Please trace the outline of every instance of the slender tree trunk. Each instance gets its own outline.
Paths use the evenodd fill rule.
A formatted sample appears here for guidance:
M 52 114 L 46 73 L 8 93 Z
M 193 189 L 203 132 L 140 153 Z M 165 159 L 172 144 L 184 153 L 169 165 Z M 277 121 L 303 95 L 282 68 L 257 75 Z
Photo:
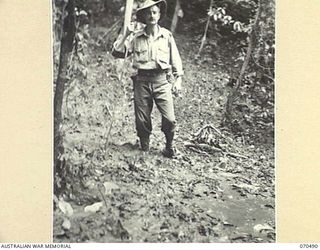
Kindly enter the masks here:
M 181 9 L 180 1 L 178 0 L 176 0 L 175 10 L 174 13 L 172 21 L 170 30 L 171 30 L 172 33 L 174 33 L 176 29 L 178 21 L 178 16 L 179 12 Z
M 240 87 L 241 87 L 242 79 L 249 63 L 251 55 L 253 48 L 253 42 L 255 30 L 257 26 L 261 11 L 261 4 L 259 0 L 258 5 L 258 7 L 253 25 L 252 24 L 252 29 L 249 36 L 249 41 L 247 50 L 243 65 L 242 66 L 237 80 L 235 86 L 229 95 L 228 98 L 226 106 L 226 116 L 227 120 L 231 119 L 233 111 L 233 105 L 235 101 L 238 96 Z
M 210 22 L 211 17 L 209 14 L 208 17 L 206 25 L 204 34 L 202 38 L 200 47 L 198 53 L 199 56 L 201 52 L 206 41 L 207 34 Z M 210 1 L 210 6 L 209 8 L 211 9 L 213 5 L 213 0 Z
M 63 153 L 62 138 L 60 131 L 60 127 L 62 120 L 62 106 L 65 87 L 68 80 L 67 71 L 68 66 L 70 58 L 72 53 L 73 43 L 75 35 L 75 27 L 74 4 L 74 0 L 69 0 L 66 6 L 67 15 L 63 21 L 63 26 L 61 42 L 60 56 L 58 73 L 54 97 L 54 162 L 55 172 L 60 173 L 61 169 L 58 158 L 59 155 Z

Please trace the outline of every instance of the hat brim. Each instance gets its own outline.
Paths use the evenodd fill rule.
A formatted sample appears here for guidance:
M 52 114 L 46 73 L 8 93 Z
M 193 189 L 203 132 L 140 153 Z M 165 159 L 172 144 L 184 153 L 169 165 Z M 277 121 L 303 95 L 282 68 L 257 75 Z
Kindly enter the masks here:
M 167 4 L 165 0 L 157 0 L 159 1 L 154 1 L 147 4 L 141 7 L 136 10 L 136 15 L 137 21 L 142 23 L 146 24 L 145 20 L 144 11 L 149 8 L 155 5 L 157 5 L 159 4 L 160 9 L 160 13 L 161 13 L 159 21 L 160 21 L 165 17 L 167 9 Z

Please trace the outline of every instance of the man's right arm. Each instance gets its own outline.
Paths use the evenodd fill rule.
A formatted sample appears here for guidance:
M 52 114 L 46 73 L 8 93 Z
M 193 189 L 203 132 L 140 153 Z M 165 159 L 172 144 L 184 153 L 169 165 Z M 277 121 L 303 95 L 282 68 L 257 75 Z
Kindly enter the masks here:
M 113 45 L 112 54 L 115 57 L 120 58 L 124 58 L 132 54 L 132 41 L 133 39 L 132 34 L 131 32 L 127 32 L 124 36 L 121 32 L 120 34 L 116 40 Z

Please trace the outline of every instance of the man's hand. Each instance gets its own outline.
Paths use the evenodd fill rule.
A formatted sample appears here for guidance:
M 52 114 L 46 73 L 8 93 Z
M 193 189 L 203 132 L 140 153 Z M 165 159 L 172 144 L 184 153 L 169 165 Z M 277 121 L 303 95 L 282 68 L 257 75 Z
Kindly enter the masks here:
M 175 80 L 172 86 L 172 92 L 176 97 L 180 97 L 181 96 L 182 84 L 182 79 L 179 75 Z
M 122 29 L 118 37 L 114 43 L 114 49 L 117 51 L 122 51 L 126 40 L 134 31 L 134 24 L 132 23 L 130 23 L 130 25 L 126 27 L 125 32 L 122 27 Z
M 129 24 L 126 28 L 125 36 L 126 38 L 130 35 L 135 31 L 135 28 L 134 23 L 131 22 L 130 25 Z

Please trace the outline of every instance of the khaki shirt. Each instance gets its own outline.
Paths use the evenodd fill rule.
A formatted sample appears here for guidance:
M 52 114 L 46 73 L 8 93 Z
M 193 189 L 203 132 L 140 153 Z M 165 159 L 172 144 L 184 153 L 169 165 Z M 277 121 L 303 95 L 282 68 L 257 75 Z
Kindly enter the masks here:
M 114 56 L 119 57 L 123 57 L 127 55 L 133 54 L 133 67 L 137 69 L 141 69 L 145 70 L 156 69 L 172 70 L 172 72 L 175 76 L 179 76 L 183 75 L 182 62 L 174 39 L 172 33 L 168 30 L 159 26 L 158 27 L 158 31 L 156 35 L 153 39 L 147 35 L 144 29 L 128 37 L 124 44 L 123 48 L 119 48 L 116 41 L 114 45 L 114 50 L 118 53 L 113 53 Z

